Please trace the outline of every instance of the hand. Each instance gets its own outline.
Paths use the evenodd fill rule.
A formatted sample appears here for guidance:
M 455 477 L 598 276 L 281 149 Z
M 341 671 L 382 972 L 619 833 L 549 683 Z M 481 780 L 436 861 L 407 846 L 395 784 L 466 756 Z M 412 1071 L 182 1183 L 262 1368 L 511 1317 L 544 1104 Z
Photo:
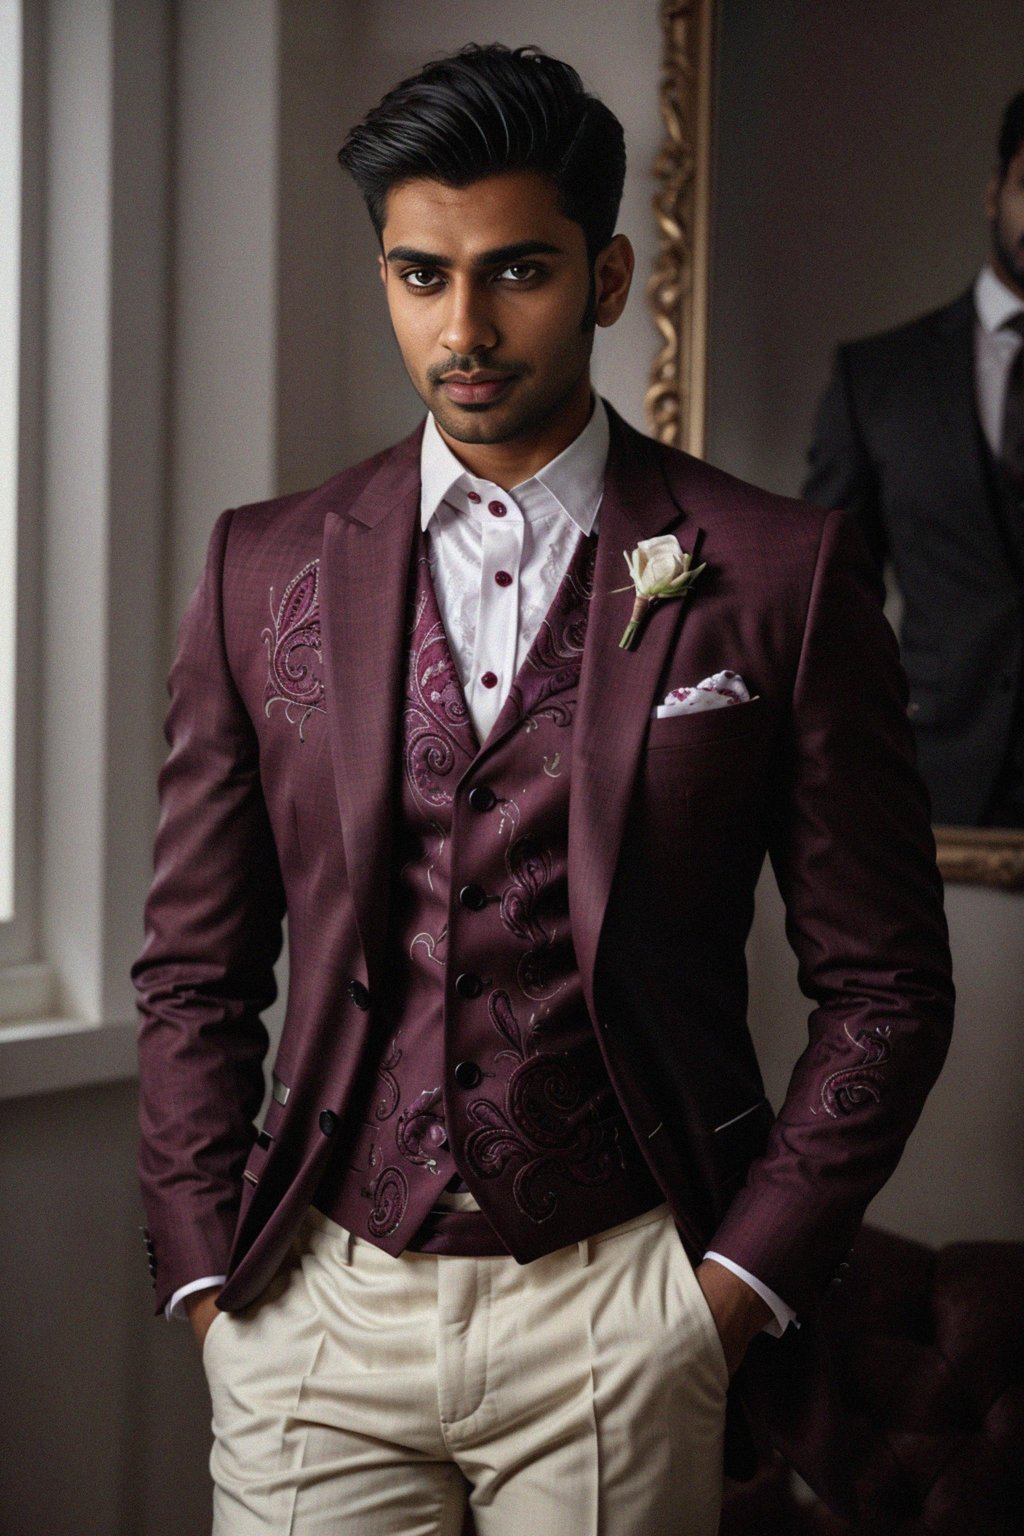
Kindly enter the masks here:
M 210 1326 L 217 1315 L 216 1299 L 220 1292 L 220 1286 L 191 1293 L 185 1300 L 188 1319 L 201 1350 Z
M 704 1260 L 695 1271 L 719 1334 L 730 1378 L 734 1375 L 745 1355 L 750 1342 L 774 1315 L 766 1302 L 744 1281 L 714 1260 Z

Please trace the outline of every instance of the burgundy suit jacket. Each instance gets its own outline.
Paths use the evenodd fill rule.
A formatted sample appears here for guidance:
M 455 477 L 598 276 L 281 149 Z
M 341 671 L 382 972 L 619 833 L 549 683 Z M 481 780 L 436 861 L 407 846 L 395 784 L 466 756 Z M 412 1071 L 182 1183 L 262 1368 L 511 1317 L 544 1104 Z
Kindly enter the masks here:
M 843 1262 L 868 1202 L 892 1170 L 947 1050 L 952 1010 L 949 958 L 927 801 L 915 769 L 903 681 L 870 559 L 848 519 L 767 494 L 636 433 L 611 412 L 612 436 L 572 752 L 569 863 L 571 925 L 586 998 L 617 1094 L 695 1259 L 710 1245 L 762 1279 L 809 1322 Z M 419 503 L 419 433 L 314 491 L 224 514 L 213 535 L 206 572 L 184 621 L 171 682 L 167 761 L 145 949 L 134 973 L 141 1000 L 142 1173 L 159 1305 L 190 1278 L 227 1272 L 221 1305 L 235 1310 L 257 1297 L 279 1264 L 325 1168 L 376 1037 L 371 1005 L 385 959 L 407 586 Z M 746 1021 L 745 945 L 766 850 L 781 888 L 803 988 L 812 1002 L 807 1042 L 777 1115 L 768 1105 Z M 814 1476 L 822 1428 L 801 1383 L 812 1328 L 751 1349 L 750 1395 L 766 1404 L 791 1455 Z M 656 604 L 633 652 L 617 644 L 633 605 L 622 551 L 668 530 L 708 564 L 690 599 Z M 263 1137 L 255 1140 L 266 1038 L 262 1024 L 286 910 L 291 961 L 288 1006 Z M 718 711 L 651 719 L 666 691 L 726 668 L 742 673 L 754 701 Z

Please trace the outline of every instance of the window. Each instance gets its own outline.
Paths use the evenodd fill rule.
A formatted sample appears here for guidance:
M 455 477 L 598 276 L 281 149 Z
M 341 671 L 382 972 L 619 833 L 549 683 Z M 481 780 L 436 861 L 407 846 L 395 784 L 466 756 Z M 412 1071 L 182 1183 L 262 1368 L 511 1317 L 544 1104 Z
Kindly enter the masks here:
M 14 817 L 17 570 L 18 414 L 19 372 L 21 189 L 21 17 L 19 0 L 0 0 L 0 923 L 14 916 Z

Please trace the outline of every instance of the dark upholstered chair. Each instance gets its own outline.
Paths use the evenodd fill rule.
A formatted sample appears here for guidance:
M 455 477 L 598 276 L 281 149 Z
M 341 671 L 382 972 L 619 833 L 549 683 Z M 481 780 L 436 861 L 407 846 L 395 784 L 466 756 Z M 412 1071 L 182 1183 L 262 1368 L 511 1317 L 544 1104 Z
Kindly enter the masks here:
M 867 1227 L 857 1240 L 846 1280 L 825 1308 L 839 1389 L 858 1429 L 850 1452 L 860 1470 L 862 1517 L 856 1527 L 831 1515 L 814 1499 L 800 1497 L 785 1467 L 776 1464 L 728 1495 L 721 1530 L 722 1536 L 1024 1536 L 1024 1243 L 959 1242 L 938 1250 Z

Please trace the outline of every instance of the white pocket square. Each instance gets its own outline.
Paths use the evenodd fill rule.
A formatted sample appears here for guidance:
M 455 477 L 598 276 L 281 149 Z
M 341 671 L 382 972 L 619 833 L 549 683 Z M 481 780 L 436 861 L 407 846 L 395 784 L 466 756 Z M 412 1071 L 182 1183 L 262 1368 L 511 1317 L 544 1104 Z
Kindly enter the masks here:
M 694 685 L 676 688 L 667 693 L 664 702 L 653 711 L 653 718 L 665 718 L 676 714 L 698 712 L 751 702 L 751 697 L 741 676 L 734 671 L 723 670 Z

